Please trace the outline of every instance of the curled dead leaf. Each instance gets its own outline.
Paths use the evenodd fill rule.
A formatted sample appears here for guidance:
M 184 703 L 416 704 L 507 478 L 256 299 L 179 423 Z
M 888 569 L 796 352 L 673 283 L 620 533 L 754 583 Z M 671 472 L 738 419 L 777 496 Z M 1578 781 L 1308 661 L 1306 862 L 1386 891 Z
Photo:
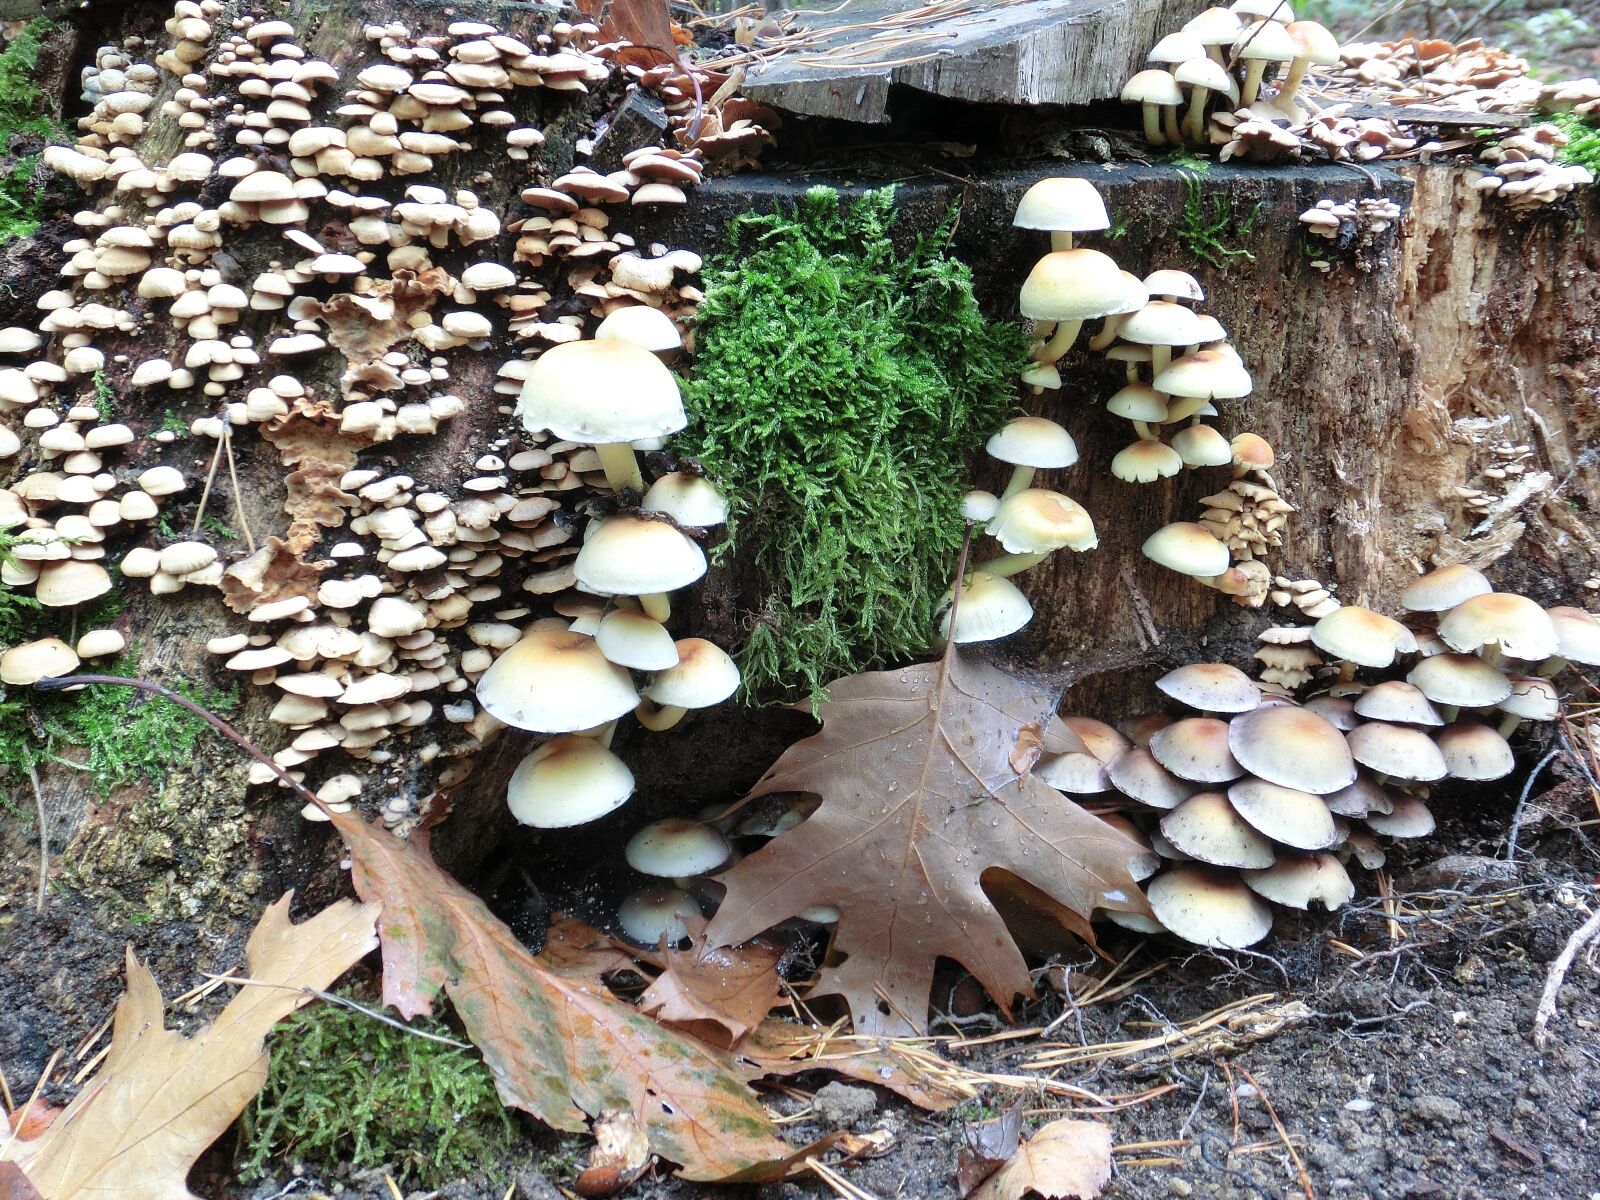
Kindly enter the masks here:
M 254 553 L 225 570 L 220 586 L 224 602 L 235 612 L 247 612 L 260 605 L 297 597 L 315 598 L 323 573 L 333 565 L 331 561 L 308 563 L 298 556 L 286 541 L 273 535 Z
M 377 280 L 363 293 L 338 293 L 321 305 L 321 314 L 328 330 L 327 341 L 353 364 L 364 364 L 380 358 L 393 344 L 411 335 L 410 317 L 432 306 L 438 296 L 452 291 L 456 283 L 442 267 L 432 267 L 420 273 L 403 269 L 394 272 L 393 278 Z
M 1113 1172 L 1112 1139 L 1108 1125 L 1096 1121 L 1061 1119 L 1046 1124 L 1018 1147 L 1015 1154 L 971 1194 L 972 1200 L 1021 1200 L 1027 1196 L 1037 1196 L 1047 1200 L 1094 1200 L 1110 1180 Z

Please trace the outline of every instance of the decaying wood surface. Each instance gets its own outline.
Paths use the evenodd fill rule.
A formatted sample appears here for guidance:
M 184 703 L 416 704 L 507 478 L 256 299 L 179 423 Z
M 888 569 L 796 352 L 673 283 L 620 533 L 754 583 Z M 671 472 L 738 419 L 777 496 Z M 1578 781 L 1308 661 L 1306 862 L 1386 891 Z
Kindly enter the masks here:
M 793 47 L 773 59 L 750 64 L 746 94 L 794 113 L 868 123 L 889 121 L 896 87 L 971 102 L 1006 104 L 1083 104 L 1116 97 L 1128 76 L 1142 65 L 1147 47 L 1205 6 L 1193 0 L 947 0 L 926 4 L 911 0 L 850 0 L 793 13 Z
M 1178 266 L 1199 276 L 1257 382 L 1253 396 L 1219 405 L 1223 432 L 1259 431 L 1277 447 L 1281 489 L 1298 510 L 1270 567 L 1290 579 L 1319 579 L 1345 600 L 1392 604 L 1405 580 L 1429 562 L 1468 561 L 1548 602 L 1572 602 L 1600 563 L 1594 512 L 1600 493 L 1591 448 L 1600 434 L 1600 210 L 1511 219 L 1472 189 L 1473 171 L 1440 164 L 1407 171 L 1215 166 L 1195 180 L 1169 165 L 1042 163 L 960 177 L 899 170 L 905 233 L 932 228 L 954 202 L 963 208 L 953 249 L 973 265 L 988 310 L 1014 317 L 1017 289 L 1045 241 L 1009 225 L 1015 201 L 1033 181 L 1052 173 L 1084 174 L 1101 189 L 1122 233 L 1092 241 L 1134 272 Z M 124 940 L 131 939 L 173 985 L 189 970 L 231 967 L 259 901 L 294 885 L 315 903 L 345 887 L 336 843 L 277 788 L 248 788 L 232 751 L 209 747 L 196 768 L 155 791 L 140 783 L 102 801 L 69 769 L 51 773 L 52 854 L 82 885 L 55 890 L 42 920 L 31 917 L 33 827 L 0 814 L 4 888 L 14 899 L 0 920 L 0 957 L 11 962 L 0 996 L 0 1051 L 36 1069 L 55 1046 L 93 1030 L 109 1010 Z M 1247 665 L 1258 629 L 1294 614 L 1245 608 L 1141 558 L 1139 543 L 1164 522 L 1198 516 L 1198 499 L 1224 484 L 1227 472 L 1202 471 L 1141 488 L 1111 479 L 1108 462 L 1134 435 L 1102 408 L 1120 375 L 1078 353 L 1064 363 L 1067 386 L 1028 405 L 1062 421 L 1079 441 L 1081 463 L 1050 483 L 1078 498 L 1095 517 L 1102 543 L 1091 555 L 1061 555 L 1021 579 L 1039 615 L 1009 654 L 1069 685 L 1069 709 L 1114 718 L 1152 703 L 1147 681 L 1166 667 L 1204 653 Z M 724 708 L 691 717 L 677 734 L 644 738 L 624 728 L 616 746 L 638 775 L 637 797 L 611 820 L 567 836 L 576 875 L 646 818 L 737 796 L 808 723 L 801 714 Z M 456 358 L 452 386 L 470 406 L 418 455 L 394 443 L 368 452 L 372 461 L 448 490 L 510 422 L 489 389 L 499 355 Z M 227 683 L 202 650 L 206 639 L 235 627 L 211 592 L 159 598 L 133 587 L 122 627 L 136 630 L 145 674 Z M 511 825 L 502 801 L 505 779 L 532 741 L 513 733 L 479 756 L 434 844 L 443 865 L 474 879 Z M 667 244 L 713 253 L 736 212 L 787 203 L 824 177 L 747 175 L 707 183 L 682 210 L 638 231 Z M 1407 208 L 1400 230 L 1356 262 L 1336 254 L 1326 277 L 1309 266 L 1327 245 L 1308 245 L 1296 215 L 1319 199 L 1354 200 L 1377 190 Z M 74 234 L 56 221 L 29 246 L 9 246 L 11 294 L 0 299 L 0 324 L 34 324 L 36 295 L 57 283 L 46 248 Z M 245 515 L 259 537 L 282 526 L 283 471 L 270 447 L 252 435 L 238 438 Z M 1071 86 L 1124 74 L 1123 58 L 1151 40 L 1143 24 L 1121 26 L 1085 2 L 1077 55 L 1100 56 Z M 723 571 L 679 605 L 692 632 L 730 639 L 744 615 Z M 364 11 L 344 0 L 325 13 L 306 47 L 342 67 L 350 62 Z M 1182 242 L 1186 202 L 1224 217 L 1225 269 L 1201 259 Z M 546 124 L 552 172 L 565 168 L 588 116 L 578 107 Z M 161 425 L 172 397 L 128 391 L 116 414 L 141 433 Z M 288 738 L 264 720 L 271 698 L 248 688 L 241 721 L 273 751 Z M 962 96 L 958 61 L 921 64 L 923 86 Z M 186 438 L 168 461 L 203 477 L 209 445 Z M 105 349 L 131 355 L 111 376 L 173 347 L 151 338 Z M 274 254 L 258 228 L 234 251 L 247 271 Z M 520 180 L 472 180 L 484 202 L 505 207 Z M 531 18 L 527 5 L 450 9 L 510 23 Z M 1530 447 L 1523 472 L 1500 477 L 1499 445 Z M 421 786 L 402 754 L 382 786 L 403 791 Z M 1111 5 L 1162 27 L 1174 22 L 1158 5 Z M 1468 513 L 1459 489 L 1489 493 L 1488 513 Z M 208 411 L 196 397 L 175 407 L 185 421 Z M 974 455 L 978 482 L 998 482 L 993 466 Z M 161 924 L 136 923 L 156 897 Z M 69 980 L 55 960 L 76 959 Z M 224 497 L 211 509 L 231 521 Z

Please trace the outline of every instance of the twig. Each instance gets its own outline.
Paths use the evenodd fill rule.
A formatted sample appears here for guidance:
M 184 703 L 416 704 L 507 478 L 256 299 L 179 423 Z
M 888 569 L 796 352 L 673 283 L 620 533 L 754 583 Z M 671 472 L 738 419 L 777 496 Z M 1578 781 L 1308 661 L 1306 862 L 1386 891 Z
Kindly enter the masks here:
M 217 472 L 222 459 L 224 442 L 223 435 L 219 435 L 202 491 L 198 501 L 190 538 L 198 537 L 204 514 Z M 224 414 L 223 421 L 227 419 Z
M 1300 1185 L 1307 1200 L 1315 1200 L 1314 1189 L 1304 1164 L 1265 1090 L 1243 1064 L 1232 1064 L 1254 1088 L 1284 1146 L 1288 1152 L 1297 1169 Z
M 47 885 L 49 861 L 48 840 L 48 816 L 36 767 L 31 761 L 26 768 L 36 805 L 39 828 L 39 876 L 36 897 L 36 912 L 43 913 L 47 898 Z
M 226 456 L 232 491 L 234 510 L 248 549 L 252 556 L 256 551 L 256 546 L 243 504 L 231 442 L 231 424 L 224 418 L 222 442 Z
M 1600 934 L 1600 907 L 1574 932 L 1549 968 L 1533 1024 L 1533 1039 L 1536 1046 L 1543 1049 L 1548 1041 L 1547 1025 L 1556 1013 L 1558 993 L 1577 954 Z
M 282 990 L 289 990 L 352 1010 L 413 1036 L 460 1049 L 473 1049 L 472 1044 L 415 1028 L 386 1014 L 339 995 L 313 988 L 276 983 L 228 973 L 221 975 L 207 975 L 206 978 L 219 984 L 231 984 L 278 988 Z
M 877 1200 L 876 1197 L 851 1183 L 838 1172 L 815 1157 L 808 1157 L 805 1161 L 805 1165 L 816 1174 L 840 1196 L 845 1197 L 849 1200 Z
M 1514 861 L 1517 852 L 1522 818 L 1533 788 L 1538 778 L 1551 763 L 1562 751 L 1557 747 L 1549 751 L 1535 766 L 1526 780 L 1510 824 L 1505 859 L 1509 862 Z

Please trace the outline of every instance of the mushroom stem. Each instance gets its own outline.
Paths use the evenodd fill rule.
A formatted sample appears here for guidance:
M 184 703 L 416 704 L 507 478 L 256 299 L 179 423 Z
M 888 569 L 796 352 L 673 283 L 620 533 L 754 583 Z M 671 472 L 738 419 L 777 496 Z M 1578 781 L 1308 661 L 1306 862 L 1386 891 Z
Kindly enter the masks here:
M 1540 676 L 1548 678 L 1554 678 L 1569 666 L 1568 660 L 1558 655 L 1550 658 L 1541 663 L 1536 669 L 1535 673 Z
M 1256 100 L 1268 60 L 1264 59 L 1251 59 L 1248 64 L 1246 76 L 1242 87 L 1239 108 L 1246 109 Z
M 1121 327 L 1129 314 L 1114 314 L 1105 318 L 1101 330 L 1086 344 L 1089 350 L 1098 352 L 1106 349 L 1114 342 Z
M 1018 464 L 1014 469 L 1006 488 L 999 498 L 1003 501 L 1026 489 L 1031 485 L 1035 472 L 1035 468 Z
M 642 700 L 635 711 L 635 716 L 646 729 L 659 732 L 672 728 L 681 720 L 687 710 L 677 706 L 658 706 L 649 700 Z
M 1067 251 L 1074 248 L 1074 234 L 1070 231 L 1051 231 L 1051 251 Z
M 1228 65 L 1223 55 L 1219 44 L 1211 44 L 1206 47 L 1208 55 L 1217 64 L 1226 68 Z
M 1308 70 L 1311 60 L 1306 57 L 1296 57 L 1291 62 L 1288 72 L 1273 105 L 1292 116 L 1296 115 L 1298 106 L 1295 100 L 1295 94 Z
M 1192 87 L 1190 105 L 1185 119 L 1190 139 L 1197 143 L 1203 143 L 1204 136 L 1205 109 L 1211 89 L 1197 84 Z
M 1514 714 L 1507 714 L 1499 724 L 1498 731 L 1502 737 L 1509 739 L 1522 723 L 1524 719 Z
M 581 731 L 577 735 L 595 740 L 607 749 L 611 746 L 617 726 L 617 721 L 614 720 L 605 724 Z
M 1126 380 L 1128 384 L 1135 384 L 1140 382 L 1140 377 L 1138 368 L 1139 364 L 1130 360 L 1126 365 Z
M 1077 338 L 1083 322 L 1079 320 L 1067 320 L 1059 323 L 1050 339 L 1035 353 L 1035 360 L 1043 363 L 1054 363 L 1068 352 Z
M 1390 778 L 1386 773 L 1374 771 L 1374 780 L 1379 787 L 1386 786 Z
M 1181 146 L 1182 142 L 1182 136 L 1179 129 L 1178 112 L 1181 105 L 1164 105 L 1162 108 L 1164 132 L 1166 139 L 1174 145 Z
M 647 616 L 664 625 L 670 618 L 671 612 L 670 601 L 666 593 L 641 594 L 638 598 L 642 609 Z
M 631 445 L 624 443 L 597 443 L 594 448 L 600 460 L 609 484 L 618 493 L 628 490 L 643 491 L 643 478 Z
M 1454 722 L 1459 714 L 1460 706 L 1448 704 L 1440 704 L 1438 709 L 1446 724 Z
M 1151 145 L 1158 146 L 1165 144 L 1165 138 L 1160 129 L 1160 111 L 1157 105 L 1148 102 L 1142 104 L 1144 134 Z
M 1340 679 L 1347 682 L 1354 679 L 1357 671 L 1357 663 L 1346 660 L 1340 662 Z
M 1048 552 L 1034 552 L 1036 553 L 1007 554 L 980 564 L 977 569 L 987 574 L 1008 577 L 1029 569 L 1048 557 Z
M 1172 346 L 1152 345 L 1151 350 L 1152 356 L 1151 361 L 1152 379 L 1160 375 L 1170 363 L 1172 355 Z
M 1159 440 L 1156 434 L 1151 428 L 1149 424 L 1145 421 L 1135 420 L 1133 424 L 1140 439 L 1147 440 Z
M 1481 647 L 1481 658 L 1488 665 L 1497 669 L 1503 668 L 1504 662 L 1504 656 L 1498 643 L 1490 643 Z

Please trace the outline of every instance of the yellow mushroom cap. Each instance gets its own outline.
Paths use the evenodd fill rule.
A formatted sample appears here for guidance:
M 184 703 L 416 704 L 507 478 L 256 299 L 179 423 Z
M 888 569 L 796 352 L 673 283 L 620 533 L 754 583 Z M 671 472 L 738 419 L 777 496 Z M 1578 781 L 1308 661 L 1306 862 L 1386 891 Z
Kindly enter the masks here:
M 1263 868 L 1271 866 L 1275 859 L 1272 844 L 1239 816 L 1223 793 L 1203 792 L 1191 797 L 1163 817 L 1160 822 L 1161 833 L 1175 849 L 1190 857 L 1211 865 L 1238 868 Z
M 1412 582 L 1402 593 L 1402 605 L 1410 611 L 1440 612 L 1448 610 L 1475 596 L 1489 593 L 1494 589 L 1482 572 L 1464 564 L 1452 564 L 1435 569 Z
M 1439 622 L 1438 633 L 1456 651 L 1469 652 L 1494 644 L 1506 656 L 1525 660 L 1536 661 L 1556 655 L 1560 648 L 1555 625 L 1544 609 L 1530 599 L 1511 593 L 1491 592 L 1469 598 L 1449 611 Z
M 1123 752 L 1107 769 L 1108 778 L 1118 791 L 1144 804 L 1161 809 L 1172 809 L 1200 789 L 1177 777 L 1160 765 L 1147 746 L 1135 745 Z
M 566 630 L 546 628 L 530 633 L 500 655 L 478 681 L 476 695 L 484 710 L 504 724 L 529 731 L 557 733 L 590 729 L 620 717 L 635 708 L 639 699 L 627 671 L 607 661 L 592 637 Z
M 1009 578 L 988 573 L 980 569 L 971 573 L 961 592 L 959 605 L 955 607 L 955 626 L 952 632 L 949 608 L 942 614 L 940 627 L 941 636 L 962 644 L 988 641 L 1008 636 L 1026 626 L 1033 615 L 1031 603 Z
M 1142 552 L 1155 562 L 1183 574 L 1203 578 L 1213 577 L 1227 570 L 1230 563 L 1229 548 L 1198 524 L 1190 522 L 1174 522 L 1158 530 L 1143 543 Z
M 1379 668 L 1391 665 L 1397 653 L 1415 653 L 1417 646 L 1413 634 L 1397 621 L 1358 605 L 1346 605 L 1318 621 L 1312 631 L 1312 641 L 1317 647 L 1338 658 L 1364 666 Z
M 1079 459 L 1075 443 L 1066 429 L 1056 422 L 1043 417 L 1023 416 L 1010 420 L 986 442 L 985 451 L 992 457 L 1002 462 L 1041 469 L 1061 469 L 1072 465 Z
M 507 805 L 519 823 L 539 828 L 561 828 L 583 824 L 600 818 L 623 804 L 634 791 L 634 776 L 620 759 L 596 739 L 566 733 L 543 744 L 521 761 L 508 782 Z
M 1506 699 L 1511 690 L 1511 683 L 1506 674 L 1473 655 L 1452 653 L 1426 656 L 1405 677 L 1433 703 L 1475 708 L 1495 705 Z
M 1199 783 L 1226 783 L 1238 778 L 1245 773 L 1228 747 L 1229 727 L 1227 722 L 1213 717 L 1193 717 L 1179 720 L 1155 732 L 1149 740 L 1148 748 L 1158 763 L 1179 778 Z
M 632 868 L 645 874 L 668 878 L 678 878 L 698 875 L 715 870 L 726 862 L 731 852 L 731 845 L 719 830 L 705 822 L 681 818 L 667 818 L 643 827 L 630 838 L 625 850 L 625 858 Z
M 1077 552 L 1092 549 L 1098 544 L 1092 520 L 1086 510 L 1068 497 L 1049 490 L 1029 488 L 1017 493 L 1001 501 L 994 517 L 987 526 L 987 532 L 996 538 L 1009 553 L 1045 553 L 1067 547 Z
M 1030 272 L 1021 289 L 1020 308 L 1023 315 L 1038 320 L 1062 321 L 1091 319 L 1123 311 L 1126 300 L 1126 287 L 1119 268 L 1111 258 L 1096 250 L 1080 248 L 1053 252 L 1042 257 Z
M 1355 895 L 1354 885 L 1344 867 L 1333 854 L 1324 852 L 1304 855 L 1285 855 L 1270 867 L 1260 870 L 1241 870 L 1241 880 L 1255 893 L 1273 902 L 1304 911 L 1315 901 L 1331 912 L 1349 902 Z
M 1314 850 L 1328 848 L 1339 839 L 1339 831 L 1323 798 L 1298 789 L 1281 786 L 1256 777 L 1233 784 L 1228 790 L 1228 798 L 1240 816 L 1259 832 L 1272 840 L 1297 849 Z
M 706 571 L 706 560 L 699 546 L 668 522 L 627 515 L 611 515 L 599 521 L 571 565 L 579 584 L 601 595 L 641 595 L 674 591 L 700 579 Z
M 1252 388 L 1252 380 L 1247 370 L 1229 355 L 1217 350 L 1200 350 L 1173 360 L 1153 381 L 1152 387 L 1159 392 L 1189 398 L 1220 399 L 1236 398 L 1248 395 Z
M 688 709 L 706 708 L 721 703 L 738 689 L 740 678 L 738 667 L 722 649 L 704 638 L 684 638 L 674 643 L 680 660 L 676 665 L 655 675 L 642 695 L 660 705 Z
M 1194 944 L 1218 948 L 1244 948 L 1261 940 L 1271 931 L 1272 917 L 1270 906 L 1248 888 L 1231 872 L 1193 864 L 1176 867 L 1149 881 L 1146 890 L 1150 905 L 1160 923 L 1175 935 Z

